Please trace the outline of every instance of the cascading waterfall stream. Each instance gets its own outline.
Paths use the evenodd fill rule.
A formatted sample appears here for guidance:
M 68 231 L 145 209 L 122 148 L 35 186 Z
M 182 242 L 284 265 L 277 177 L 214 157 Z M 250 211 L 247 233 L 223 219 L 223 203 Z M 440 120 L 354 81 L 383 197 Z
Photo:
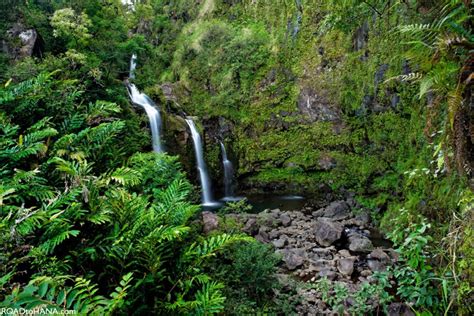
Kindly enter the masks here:
M 201 137 L 192 119 L 186 119 L 187 124 L 190 128 L 193 140 L 198 171 L 201 184 L 202 194 L 202 202 L 204 206 L 211 206 L 217 203 L 213 201 L 212 194 L 211 183 L 208 174 L 206 164 L 204 159 L 202 142 Z
M 152 136 L 152 143 L 153 151 L 160 153 L 164 152 L 161 142 L 161 127 L 162 123 L 161 118 L 159 111 L 153 101 L 145 94 L 140 92 L 134 84 L 128 82 L 127 87 L 130 98 L 133 103 L 143 108 L 145 111 L 149 119 Z M 134 74 L 136 66 L 136 56 L 137 55 L 133 54 L 130 63 L 130 72 L 129 77 L 134 78 Z
M 132 54 L 132 56 L 130 62 L 129 78 L 131 79 L 135 79 L 135 71 L 137 63 L 136 61 L 137 57 L 136 54 Z
M 221 141 L 220 143 L 222 154 L 222 160 L 224 171 L 224 189 L 225 195 L 224 200 L 228 199 L 232 199 L 234 196 L 233 183 L 234 171 L 232 162 L 229 160 L 226 151 L 224 144 Z

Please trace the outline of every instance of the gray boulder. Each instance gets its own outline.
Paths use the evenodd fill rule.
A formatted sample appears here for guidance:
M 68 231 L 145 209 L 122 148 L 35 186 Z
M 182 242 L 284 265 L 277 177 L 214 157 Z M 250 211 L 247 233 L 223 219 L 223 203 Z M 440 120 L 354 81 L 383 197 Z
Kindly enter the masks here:
M 258 226 L 257 222 L 255 218 L 252 218 L 248 219 L 245 225 L 242 230 L 246 233 L 252 235 L 253 235 L 257 234 L 258 230 Z
M 281 222 L 281 224 L 285 227 L 287 227 L 291 225 L 291 221 L 292 221 L 289 215 L 288 217 L 288 214 L 284 213 L 282 214 L 281 214 L 279 218 Z
M 351 276 L 354 270 L 355 257 L 349 257 L 347 258 L 342 258 L 338 260 L 337 267 L 338 271 L 343 274 L 347 276 Z
M 325 208 L 324 213 L 324 217 L 333 218 L 331 219 L 338 220 L 342 220 L 348 218 L 350 215 L 350 208 L 348 204 L 344 201 L 334 201 Z
M 389 256 L 382 249 L 378 248 L 375 248 L 368 256 L 368 260 L 367 262 L 370 269 L 375 272 L 381 272 L 386 271 L 388 265 L 391 264 L 391 260 Z
M 349 250 L 353 251 L 354 252 L 369 252 L 373 250 L 373 246 L 371 241 L 368 238 L 361 235 L 354 235 L 349 237 Z
M 284 235 L 282 235 L 279 239 L 275 240 L 272 241 L 273 246 L 276 248 L 282 248 L 288 244 L 288 240 L 286 236 Z
M 202 215 L 203 231 L 206 235 L 207 234 L 212 231 L 217 229 L 219 224 L 218 216 L 214 213 L 207 211 L 203 211 L 201 215 Z
M 303 265 L 304 261 L 304 250 L 302 249 L 284 249 L 282 252 L 283 256 L 283 260 L 285 263 L 288 270 L 294 270 L 299 267 Z
M 38 45 L 38 32 L 34 29 L 28 29 L 20 23 L 15 23 L 6 33 L 5 39 L 1 41 L 1 51 L 8 55 L 13 59 L 21 59 L 27 57 L 32 56 L 34 52 Z
M 316 222 L 314 232 L 316 241 L 322 246 L 327 247 L 331 245 L 336 241 L 340 239 L 344 228 L 340 223 L 334 222 L 327 218 L 319 218 Z

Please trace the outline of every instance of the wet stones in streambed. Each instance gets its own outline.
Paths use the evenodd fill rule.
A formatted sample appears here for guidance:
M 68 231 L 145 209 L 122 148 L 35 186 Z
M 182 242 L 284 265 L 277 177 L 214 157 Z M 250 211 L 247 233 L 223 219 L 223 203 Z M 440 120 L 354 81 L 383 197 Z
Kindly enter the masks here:
M 278 275 L 285 275 L 292 279 L 308 284 L 309 289 L 297 289 L 302 292 L 298 295 L 302 302 L 298 308 L 300 314 L 312 314 L 331 313 L 329 308 L 318 294 L 310 287 L 321 278 L 326 278 L 333 286 L 337 283 L 343 283 L 354 294 L 364 281 L 369 283 L 374 280 L 373 273 L 377 271 L 384 271 L 397 260 L 395 251 L 388 247 L 380 247 L 370 239 L 375 228 L 371 227 L 369 214 L 360 210 L 354 199 L 335 201 L 317 210 L 311 210 L 306 207 L 300 211 L 267 210 L 258 214 L 240 214 L 236 215 L 242 224 L 244 231 L 253 236 L 259 241 L 273 245 L 275 252 L 280 254 L 282 258 L 278 271 Z M 353 209 L 357 210 L 358 214 L 352 214 Z

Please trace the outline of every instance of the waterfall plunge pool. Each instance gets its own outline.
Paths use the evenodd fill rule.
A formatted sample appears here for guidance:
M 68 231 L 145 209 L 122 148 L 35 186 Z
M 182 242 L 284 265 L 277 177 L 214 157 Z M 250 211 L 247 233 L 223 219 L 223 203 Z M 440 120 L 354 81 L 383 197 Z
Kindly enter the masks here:
M 248 202 L 253 208 L 251 212 L 256 213 L 269 209 L 279 209 L 283 211 L 291 211 L 300 210 L 306 206 L 308 202 L 306 198 L 302 196 L 296 195 L 272 193 L 262 193 L 258 194 L 250 194 L 246 196 L 225 197 L 216 202 L 202 204 L 203 209 L 206 210 L 214 211 L 219 209 L 229 202 L 236 202 L 246 198 Z

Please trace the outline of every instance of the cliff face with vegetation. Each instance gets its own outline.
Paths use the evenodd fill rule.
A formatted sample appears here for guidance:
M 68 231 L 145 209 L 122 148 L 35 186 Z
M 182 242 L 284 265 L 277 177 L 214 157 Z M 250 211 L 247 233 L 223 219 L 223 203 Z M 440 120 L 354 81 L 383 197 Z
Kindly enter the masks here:
M 321 191 L 354 192 L 359 207 L 370 210 L 372 217 L 392 238 L 407 261 L 401 280 L 414 280 L 405 287 L 422 292 L 439 285 L 450 289 L 436 295 L 441 298 L 436 305 L 421 294 L 397 293 L 419 309 L 472 311 L 472 253 L 474 134 L 474 115 L 472 97 L 472 4 L 468 1 L 437 1 L 271 0 L 135 1 L 133 6 L 116 1 L 78 1 L 17 1 L 0 3 L 2 44 L 0 79 L 2 83 L 0 99 L 2 129 L 0 206 L 5 223 L 3 273 L 11 276 L 0 280 L 3 294 L 27 281 L 12 272 L 22 268 L 22 264 L 9 262 L 18 250 L 9 240 L 17 238 L 37 247 L 34 261 L 26 248 L 21 251 L 34 276 L 72 273 L 64 254 L 80 232 L 85 235 L 82 253 L 69 255 L 82 260 L 79 267 L 93 267 L 106 252 L 103 262 L 117 267 L 117 263 L 142 258 L 118 274 L 124 275 L 122 282 L 111 272 L 93 270 L 81 277 L 94 279 L 104 292 L 120 282 L 128 290 L 130 275 L 146 267 L 150 272 L 134 286 L 134 291 L 150 290 L 150 297 L 135 298 L 124 306 L 153 306 L 158 310 L 189 312 L 202 304 L 200 293 L 220 293 L 219 286 L 206 279 L 209 273 L 203 268 L 194 280 L 192 269 L 200 269 L 208 247 L 217 251 L 233 238 L 226 235 L 213 240 L 183 237 L 197 208 L 191 205 L 197 195 L 187 181 L 195 182 L 194 157 L 185 116 L 194 116 L 203 135 L 207 163 L 215 183 L 223 179 L 219 142 L 223 141 L 236 168 L 240 191 L 278 191 L 318 195 Z M 145 118 L 138 109 L 130 105 L 123 82 L 127 79 L 131 54 L 138 54 L 135 84 L 156 102 L 164 119 L 163 140 L 169 154 L 178 158 L 138 153 L 151 150 Z M 126 209 L 144 222 L 143 210 L 148 207 L 158 214 L 141 232 L 124 224 L 131 219 L 115 209 Z M 176 263 L 167 251 L 156 253 L 157 258 L 146 258 L 149 250 L 155 247 L 179 249 L 181 257 Z M 109 232 L 95 238 L 91 231 L 104 224 Z M 120 237 L 126 244 L 119 254 L 111 240 Z M 9 224 L 16 225 L 31 217 L 31 222 L 11 233 Z M 106 307 L 113 311 L 124 303 L 111 299 Z M 166 208 L 179 208 L 181 216 L 165 214 Z M 158 238 L 160 225 L 166 228 L 166 242 Z M 161 255 L 165 258 L 163 266 L 153 266 Z M 164 290 L 154 288 L 155 282 L 164 282 Z M 156 299 L 167 294 L 167 302 Z M 441 280 L 435 286 L 429 278 Z M 30 235 L 38 229 L 41 237 Z M 56 260 L 47 255 L 58 252 Z M 181 164 L 190 177 L 181 172 Z M 182 277 L 172 280 L 176 272 Z

